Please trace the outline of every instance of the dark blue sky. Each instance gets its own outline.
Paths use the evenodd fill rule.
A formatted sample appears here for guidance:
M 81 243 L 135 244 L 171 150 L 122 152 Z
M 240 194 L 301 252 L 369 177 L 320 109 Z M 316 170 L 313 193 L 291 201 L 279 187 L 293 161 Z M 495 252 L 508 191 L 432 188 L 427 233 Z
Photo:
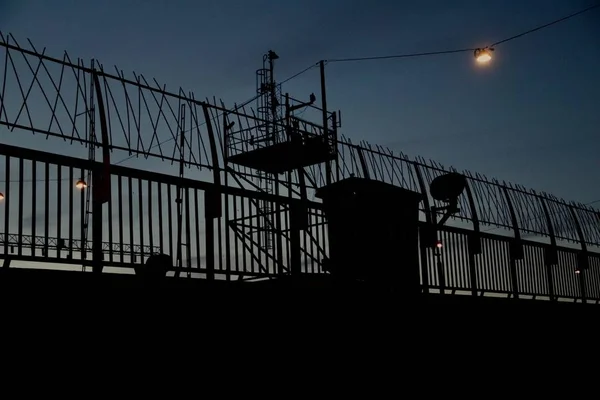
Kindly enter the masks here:
M 195 92 L 197 98 L 216 95 L 230 104 L 248 99 L 254 94 L 254 73 L 262 61 L 262 54 L 272 47 L 281 57 L 276 75 L 282 80 L 320 59 L 429 51 L 483 46 L 591 5 L 591 0 L 393 1 L 316 0 L 300 1 L 102 0 L 0 0 L 0 29 L 22 40 L 29 38 L 39 47 L 47 46 L 47 54 L 60 56 L 65 49 L 73 57 L 96 58 L 106 65 L 153 76 L 175 91 L 179 86 Z M 492 64 L 481 69 L 469 53 L 389 61 L 331 64 L 327 67 L 329 107 L 343 110 L 343 133 L 354 139 L 365 139 L 411 155 L 421 155 L 461 169 L 465 168 L 586 203 L 600 198 L 599 127 L 600 123 L 600 9 L 497 47 Z M 299 98 L 318 91 L 318 71 L 314 69 L 287 84 L 285 89 Z

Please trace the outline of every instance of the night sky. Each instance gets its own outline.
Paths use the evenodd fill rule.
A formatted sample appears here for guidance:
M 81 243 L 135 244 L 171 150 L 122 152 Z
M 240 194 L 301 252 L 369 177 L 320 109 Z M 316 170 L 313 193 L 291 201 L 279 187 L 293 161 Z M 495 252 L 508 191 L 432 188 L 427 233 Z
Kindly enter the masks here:
M 201 98 L 215 95 L 230 104 L 248 99 L 255 94 L 255 70 L 261 66 L 263 53 L 272 48 L 281 56 L 275 75 L 280 81 L 322 59 L 434 51 L 484 46 L 589 6 L 592 0 L 412 1 L 371 0 L 367 1 L 311 0 L 300 1 L 100 0 L 0 0 L 0 30 L 24 41 L 29 38 L 40 48 L 47 46 L 46 54 L 60 57 L 65 49 L 72 57 L 95 58 L 108 65 L 154 77 L 174 91 L 180 86 Z M 412 156 L 420 155 L 460 169 L 468 169 L 586 203 L 600 199 L 599 127 L 600 123 L 600 8 L 572 19 L 497 47 L 492 63 L 485 67 L 476 65 L 471 52 L 420 58 L 328 64 L 327 73 L 329 109 L 341 109 L 344 123 L 341 132 L 354 140 L 366 139 Z M 284 89 L 300 99 L 320 90 L 317 68 L 287 83 Z M 23 146 L 32 138 L 23 132 Z M 137 166 L 134 159 L 124 165 Z

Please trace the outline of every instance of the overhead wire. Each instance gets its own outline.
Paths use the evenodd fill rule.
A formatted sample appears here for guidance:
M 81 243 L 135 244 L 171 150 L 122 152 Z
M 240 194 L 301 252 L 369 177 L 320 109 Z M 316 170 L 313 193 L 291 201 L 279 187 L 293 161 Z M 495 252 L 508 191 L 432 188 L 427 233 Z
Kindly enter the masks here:
M 309 66 L 297 73 L 278 83 L 280 85 L 281 85 L 291 80 L 292 80 L 301 75 L 316 67 L 320 63 L 316 63 Z
M 472 48 L 452 49 L 448 50 L 413 53 L 398 54 L 375 56 L 356 57 L 344 58 L 335 58 L 321 60 L 327 63 L 352 62 L 361 61 L 384 60 L 388 59 L 407 58 L 428 56 L 459 53 L 473 51 L 475 51 L 481 47 L 474 47 Z M 600 7 L 600 2 L 579 11 L 520 33 L 501 40 L 484 47 L 487 48 L 492 48 L 496 46 L 524 36 L 551 26 Z M 316 67 L 319 63 L 318 62 L 306 68 L 298 73 L 283 81 L 282 84 L 299 76 L 306 72 L 312 68 Z
M 532 33 L 550 26 L 564 21 L 584 13 L 600 7 L 600 3 L 596 4 L 579 11 L 545 24 L 534 28 L 524 32 L 496 42 L 489 46 L 490 47 L 496 46 L 503 43 L 519 38 L 528 34 Z
M 366 57 L 344 58 L 331 59 L 323 60 L 329 63 L 343 62 L 362 61 L 377 60 L 381 60 L 399 58 L 403 58 L 418 57 L 436 55 L 449 54 L 465 52 L 470 51 L 474 51 L 476 48 L 467 48 L 463 49 L 448 50 L 440 51 L 436 51 L 416 53 L 398 54 L 392 55 L 376 56 Z

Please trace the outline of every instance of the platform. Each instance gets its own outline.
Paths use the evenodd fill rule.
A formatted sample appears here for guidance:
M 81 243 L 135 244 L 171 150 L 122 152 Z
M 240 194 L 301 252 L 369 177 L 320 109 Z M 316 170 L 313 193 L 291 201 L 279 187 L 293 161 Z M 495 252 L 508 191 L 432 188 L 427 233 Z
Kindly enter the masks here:
M 269 173 L 275 174 L 279 174 L 293 170 L 329 161 L 335 159 L 335 152 L 320 137 L 316 137 L 303 141 L 288 141 L 276 144 L 246 152 L 237 154 L 229 157 L 228 162 Z

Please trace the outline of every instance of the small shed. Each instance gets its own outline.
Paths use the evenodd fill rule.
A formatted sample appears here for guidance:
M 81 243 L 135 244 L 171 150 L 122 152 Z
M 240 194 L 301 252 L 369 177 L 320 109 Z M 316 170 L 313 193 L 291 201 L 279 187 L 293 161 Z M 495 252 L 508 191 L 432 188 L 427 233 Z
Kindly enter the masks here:
M 363 178 L 351 177 L 318 189 L 315 195 L 323 201 L 324 210 L 328 220 L 329 263 L 332 273 L 341 277 L 368 281 L 400 288 L 408 293 L 419 292 L 419 265 L 418 232 L 419 205 L 422 200 L 422 194 L 382 182 Z

